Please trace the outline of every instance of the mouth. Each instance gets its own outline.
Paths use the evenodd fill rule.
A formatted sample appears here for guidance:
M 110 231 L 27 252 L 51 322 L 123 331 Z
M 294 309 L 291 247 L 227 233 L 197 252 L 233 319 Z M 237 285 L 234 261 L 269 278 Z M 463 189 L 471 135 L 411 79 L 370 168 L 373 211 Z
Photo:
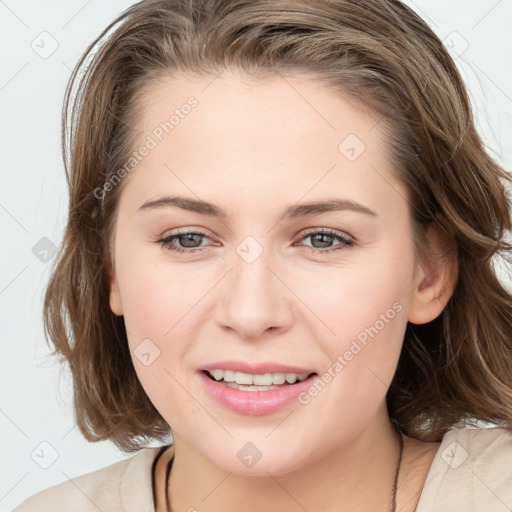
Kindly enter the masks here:
M 298 396 L 312 386 L 318 378 L 318 373 L 304 368 L 272 363 L 247 364 L 242 361 L 227 361 L 210 364 L 209 368 L 202 368 L 198 373 L 205 393 L 225 409 L 246 416 L 263 416 L 275 413 L 299 403 Z M 252 373 L 246 373 L 239 371 L 240 367 Z M 275 373 L 262 373 L 272 369 Z
M 314 372 L 298 374 L 294 373 L 277 373 L 255 374 L 250 374 L 242 372 L 218 369 L 212 370 L 202 370 L 203 374 L 216 383 L 225 385 L 227 387 L 242 391 L 268 391 L 281 388 L 293 386 L 313 377 L 318 374 Z

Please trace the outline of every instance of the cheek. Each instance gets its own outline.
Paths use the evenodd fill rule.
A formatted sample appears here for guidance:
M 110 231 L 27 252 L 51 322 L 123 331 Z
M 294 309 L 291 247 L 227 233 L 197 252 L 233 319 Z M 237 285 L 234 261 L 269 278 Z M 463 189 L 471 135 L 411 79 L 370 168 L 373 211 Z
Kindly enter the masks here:
M 194 313 L 194 305 L 198 302 L 199 298 L 207 292 L 208 286 L 201 284 L 201 273 L 197 272 L 193 275 L 183 272 L 178 265 L 171 265 L 163 259 L 153 257 L 147 253 L 138 258 L 134 254 L 121 270 L 120 281 L 122 285 L 121 292 L 126 326 L 132 338 L 131 342 L 135 343 L 138 339 L 147 338 L 158 340 L 163 343 L 167 340 L 172 338 L 174 332 L 182 330 L 189 322 Z
M 383 248 L 361 258 L 356 255 L 337 267 L 333 266 L 318 267 L 304 271 L 294 279 L 294 292 L 307 305 L 313 316 L 320 320 L 321 334 L 328 338 L 342 340 L 342 344 L 348 339 L 354 338 L 367 327 L 377 324 L 378 329 L 383 331 L 382 318 L 389 332 L 388 325 L 399 323 L 394 320 L 397 312 L 405 307 L 403 303 L 409 292 L 410 283 L 407 279 L 408 259 L 402 259 L 389 248 Z
M 327 355 L 324 360 L 325 379 L 333 382 L 332 386 L 328 385 L 335 393 L 337 401 L 341 397 L 356 406 L 375 399 L 379 401 L 392 379 L 399 356 L 407 322 L 407 303 L 410 283 L 407 279 L 409 261 L 404 251 L 401 256 L 391 249 L 378 251 L 378 259 L 374 261 L 367 260 L 347 267 L 334 269 L 324 275 L 326 287 L 314 286 L 301 278 L 297 295 L 301 294 L 311 306 L 315 317 L 320 319 L 315 339 L 321 344 L 323 353 Z
M 190 279 L 180 278 L 175 267 L 170 275 L 170 268 L 153 261 L 151 265 L 138 264 L 131 270 L 127 268 L 122 293 L 124 316 L 131 356 L 138 378 L 148 397 L 163 417 L 168 418 L 171 411 L 180 410 L 182 414 L 195 414 L 193 403 L 183 387 L 182 371 L 180 367 L 187 366 L 187 352 L 190 342 L 194 337 L 193 331 L 198 322 L 194 315 L 199 308 L 193 307 L 208 290 L 205 284 L 204 292 L 196 283 L 189 283 Z

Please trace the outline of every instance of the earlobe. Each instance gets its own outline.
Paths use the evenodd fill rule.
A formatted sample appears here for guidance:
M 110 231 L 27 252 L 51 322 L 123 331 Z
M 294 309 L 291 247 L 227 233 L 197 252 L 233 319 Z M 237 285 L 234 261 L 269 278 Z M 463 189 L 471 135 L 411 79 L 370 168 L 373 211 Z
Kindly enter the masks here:
M 108 272 L 109 274 L 109 284 L 110 290 L 109 299 L 109 303 L 111 310 L 115 315 L 119 316 L 123 316 L 123 311 L 120 293 L 116 275 L 114 267 L 110 263 Z
M 454 292 L 458 278 L 457 248 L 453 241 L 450 253 L 443 253 L 439 250 L 442 246 L 444 234 L 438 225 L 434 222 L 429 228 L 428 236 L 431 240 L 435 238 L 430 245 L 434 247 L 434 252 L 429 255 L 429 261 L 418 266 L 418 277 L 417 284 L 413 292 L 408 313 L 408 321 L 415 324 L 422 324 L 430 322 L 440 315 Z

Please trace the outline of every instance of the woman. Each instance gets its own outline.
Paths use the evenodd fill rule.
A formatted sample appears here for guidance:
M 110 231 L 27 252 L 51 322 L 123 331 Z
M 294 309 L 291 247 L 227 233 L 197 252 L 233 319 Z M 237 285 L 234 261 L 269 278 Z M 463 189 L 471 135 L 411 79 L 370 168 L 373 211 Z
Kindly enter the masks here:
M 110 440 L 133 457 L 43 491 L 26 500 L 16 510 L 276 510 L 399 510 L 406 512 L 512 509 L 512 321 L 511 296 L 497 278 L 491 257 L 509 257 L 510 206 L 504 188 L 511 177 L 490 158 L 477 134 L 464 85 L 443 44 L 417 15 L 398 1 L 170 1 L 140 1 L 125 12 L 89 47 L 75 70 L 66 95 L 64 149 L 69 159 L 70 215 L 61 251 L 46 293 L 44 326 L 58 353 L 66 357 L 74 377 L 76 423 L 88 441 Z M 148 439 L 164 441 L 170 433 L 172 444 L 147 449 Z

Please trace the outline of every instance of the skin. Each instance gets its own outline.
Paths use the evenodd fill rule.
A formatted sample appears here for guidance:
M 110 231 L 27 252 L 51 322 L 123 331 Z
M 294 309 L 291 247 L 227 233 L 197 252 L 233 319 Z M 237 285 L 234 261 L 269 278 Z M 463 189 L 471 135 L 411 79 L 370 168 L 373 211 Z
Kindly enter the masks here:
M 396 179 L 378 118 L 309 76 L 297 75 L 252 83 L 233 72 L 217 77 L 166 79 L 145 89 L 136 128 L 139 144 L 192 95 L 199 103 L 133 170 L 122 184 L 113 247 L 110 306 L 115 315 L 124 315 L 132 358 L 140 381 L 155 407 L 172 427 L 175 458 L 169 483 L 164 483 L 164 457 L 157 469 L 157 510 L 163 511 L 165 484 L 169 487 L 173 509 L 211 511 L 387 510 L 398 456 L 398 441 L 386 411 L 385 396 L 397 365 L 407 321 L 425 324 L 440 314 L 453 291 L 457 272 L 448 264 L 420 263 L 414 258 L 407 191 Z M 307 406 L 296 402 L 282 411 L 262 417 L 243 416 L 226 409 L 209 399 L 196 372 L 202 365 L 224 359 L 283 362 L 314 369 L 320 376 L 367 326 L 373 325 L 396 302 L 403 307 Z M 406 437 L 396 510 L 413 511 L 439 443 L 425 443 Z M 376 211 L 376 217 L 352 211 L 325 212 L 308 218 L 280 219 L 283 210 L 290 205 L 335 197 L 352 199 Z M 173 207 L 137 211 L 144 202 L 173 194 L 210 201 L 226 210 L 229 218 L 219 219 Z M 200 251 L 178 254 L 154 242 L 179 230 L 201 230 L 208 238 L 195 237 L 187 246 Z M 356 134 L 367 148 L 355 161 L 349 161 L 337 148 L 348 134 Z M 248 236 L 254 237 L 264 251 L 249 265 L 235 249 Z M 134 356 L 134 349 L 147 337 L 161 352 L 148 367 Z M 249 441 L 263 454 L 260 460 L 249 469 L 235 455 Z M 305 236 L 320 228 L 329 228 L 355 241 L 349 248 L 336 238 Z M 187 249 L 186 240 L 175 239 L 174 246 Z M 436 228 L 431 228 L 431 241 L 440 236 Z M 320 253 L 338 246 L 339 251 Z

